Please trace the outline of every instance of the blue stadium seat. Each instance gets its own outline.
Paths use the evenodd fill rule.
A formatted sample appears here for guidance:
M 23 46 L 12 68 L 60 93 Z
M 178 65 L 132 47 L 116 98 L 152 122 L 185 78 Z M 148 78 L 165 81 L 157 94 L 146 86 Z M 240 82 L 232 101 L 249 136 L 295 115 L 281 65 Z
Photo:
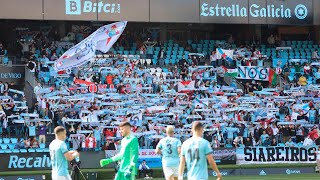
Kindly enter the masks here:
M 7 149 L 7 144 L 0 144 L 0 148 L 3 150 Z
M 4 151 L 4 150 L 0 149 L 0 154 L 5 152 Z
M 17 149 L 12 149 L 12 153 L 19 153 L 21 152 Z
M 226 148 L 232 148 L 232 145 L 230 144 L 226 144 Z
M 157 65 L 158 60 L 154 58 L 152 60 L 153 65 Z
M 43 152 L 43 149 L 41 148 L 36 148 L 35 151 L 38 152 Z
M 15 143 L 13 144 L 17 143 L 18 139 L 16 138 L 11 138 L 10 142 L 11 140 L 11 143 Z
M 27 152 L 36 152 L 35 149 L 31 148 L 27 150 L 29 151 Z
M 4 153 L 8 153 L 8 154 L 12 153 L 12 150 L 6 149 L 5 148 Z
M 26 153 L 29 152 L 25 149 L 20 149 L 20 152 L 22 153 Z
M 9 149 L 12 150 L 14 149 L 15 145 L 16 144 L 14 144 L 10 143 L 12 144 L 7 144 Z
M 45 143 L 42 143 L 38 146 L 41 148 L 45 148 Z
M 2 144 L 3 140 L 4 139 L 0 138 L 0 144 Z
M 45 148 L 44 147 L 43 152 L 50 152 L 49 149 L 50 148 Z
M 10 139 L 8 138 L 3 138 L 3 143 L 8 144 L 10 143 Z

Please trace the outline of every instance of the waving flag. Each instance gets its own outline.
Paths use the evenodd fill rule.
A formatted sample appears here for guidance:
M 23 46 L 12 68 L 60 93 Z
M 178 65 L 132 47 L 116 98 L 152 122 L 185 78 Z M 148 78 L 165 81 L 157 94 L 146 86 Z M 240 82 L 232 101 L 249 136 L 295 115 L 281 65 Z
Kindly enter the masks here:
M 234 61 L 233 60 L 233 52 L 235 51 L 231 50 L 226 50 L 219 48 L 216 49 L 217 55 L 217 59 L 225 59 L 229 61 L 230 62 Z
M 61 71 L 69 69 L 73 67 L 77 67 L 86 63 L 92 59 L 95 55 L 96 49 L 104 53 L 108 52 L 113 45 L 117 40 L 123 32 L 126 26 L 127 22 L 123 21 L 124 22 L 119 22 L 108 25 L 103 26 L 98 29 L 90 35 L 85 39 L 64 53 L 59 59 L 55 61 L 54 67 L 56 71 Z
M 178 85 L 178 89 L 179 93 L 181 91 L 190 91 L 194 90 L 195 85 L 195 81 L 181 81 L 183 82 L 179 82 Z
M 143 116 L 142 112 L 137 113 L 139 114 L 134 115 L 129 118 L 129 122 L 130 122 L 132 126 L 140 126 L 141 128 L 142 122 L 142 116 Z
M 224 75 L 230 77 L 238 77 L 238 69 L 228 69 L 224 66 L 221 67 L 224 69 L 225 73 Z

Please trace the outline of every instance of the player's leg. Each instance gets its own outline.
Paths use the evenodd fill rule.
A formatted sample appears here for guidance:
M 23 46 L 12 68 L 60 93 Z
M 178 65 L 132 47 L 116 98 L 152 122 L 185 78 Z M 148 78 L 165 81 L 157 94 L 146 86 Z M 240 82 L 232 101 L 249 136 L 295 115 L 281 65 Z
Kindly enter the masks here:
M 177 177 L 176 179 L 178 179 L 178 169 L 176 172 L 174 170 L 176 169 L 172 167 L 165 167 L 164 165 L 163 169 L 165 176 L 166 180 L 174 180 L 174 177 Z

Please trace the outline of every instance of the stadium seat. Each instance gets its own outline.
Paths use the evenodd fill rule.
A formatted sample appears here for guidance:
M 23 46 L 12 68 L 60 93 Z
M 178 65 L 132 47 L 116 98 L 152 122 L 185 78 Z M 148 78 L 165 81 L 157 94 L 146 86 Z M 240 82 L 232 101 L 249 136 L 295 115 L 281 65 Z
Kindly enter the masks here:
M 16 144 L 7 144 L 9 149 L 12 150 L 14 149 L 15 145 Z
M 9 144 L 10 143 L 10 139 L 8 138 L 3 138 L 3 143 L 5 144 Z
M 13 144 L 17 143 L 18 139 L 16 138 L 11 138 L 10 142 L 11 140 L 11 143 L 15 143 Z
M 39 146 L 39 148 L 43 148 L 41 149 L 45 148 L 45 144 L 43 143 L 42 142 Z
M 1 149 L 3 150 L 7 149 L 7 144 L 0 144 Z
M 12 153 L 19 153 L 21 152 L 17 149 L 12 149 Z
M 2 144 L 3 140 L 4 139 L 0 138 L 0 144 Z
M 27 152 L 36 152 L 35 149 L 31 148 L 27 150 L 29 151 Z
M 41 148 L 36 148 L 35 151 L 38 152 L 42 152 L 45 151 Z
M 49 149 L 50 148 L 45 148 L 44 147 L 43 152 L 50 152 Z
M 26 153 L 29 152 L 25 149 L 20 149 L 20 152 L 22 153 Z
M 226 144 L 226 148 L 232 148 L 232 145 L 230 144 Z
M 12 153 L 12 150 L 8 149 L 5 149 L 4 152 L 5 153 L 9 154 Z
M 4 151 L 4 150 L 0 149 L 0 154 L 5 152 Z

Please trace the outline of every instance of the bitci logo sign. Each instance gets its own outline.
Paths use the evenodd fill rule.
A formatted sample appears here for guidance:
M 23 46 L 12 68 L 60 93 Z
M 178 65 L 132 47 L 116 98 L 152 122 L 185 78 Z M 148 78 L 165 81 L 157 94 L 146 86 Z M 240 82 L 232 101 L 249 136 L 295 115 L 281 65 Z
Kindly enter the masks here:
M 97 13 L 95 12 L 102 13 L 120 13 L 120 4 L 112 3 L 106 3 L 103 1 L 98 2 L 100 3 L 94 2 L 93 2 L 90 0 L 65 0 L 65 6 L 66 12 L 65 10 L 66 15 L 80 15 L 84 13 Z

